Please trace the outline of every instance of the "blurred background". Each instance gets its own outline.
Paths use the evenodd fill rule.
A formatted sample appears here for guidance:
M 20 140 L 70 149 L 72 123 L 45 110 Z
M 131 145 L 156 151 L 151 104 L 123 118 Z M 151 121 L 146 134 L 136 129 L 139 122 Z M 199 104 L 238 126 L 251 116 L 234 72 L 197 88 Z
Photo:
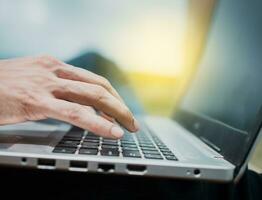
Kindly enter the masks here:
M 214 0 L 125 0 L 102 0 L 98 1 L 84 0 L 0 0 L 0 58 L 6 58 L 44 54 L 49 54 L 66 61 L 86 52 L 96 52 L 114 62 L 126 75 L 136 95 L 148 113 L 157 115 L 170 116 L 186 87 L 188 82 L 196 69 L 197 64 L 201 56 L 202 50 L 205 43 L 210 20 L 214 6 Z M 262 172 L 262 144 L 259 144 L 251 163 L 251 167 L 258 171 Z

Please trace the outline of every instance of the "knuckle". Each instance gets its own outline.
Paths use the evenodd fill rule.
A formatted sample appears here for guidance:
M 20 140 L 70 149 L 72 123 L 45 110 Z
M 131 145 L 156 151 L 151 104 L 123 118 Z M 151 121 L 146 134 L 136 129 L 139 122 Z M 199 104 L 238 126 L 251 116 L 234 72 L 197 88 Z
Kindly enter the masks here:
M 91 123 L 89 127 L 89 130 L 95 133 L 98 133 L 100 130 L 100 125 L 96 122 L 95 121 Z
M 36 57 L 35 62 L 38 65 L 46 69 L 52 69 L 56 66 L 61 64 L 62 62 L 57 59 L 54 57 L 50 55 L 43 55 Z
M 94 93 L 95 99 L 94 100 L 98 102 L 100 102 L 105 98 L 106 94 L 106 90 L 101 86 L 97 85 L 95 88 L 94 92 L 95 94 Z
M 112 87 L 111 84 L 106 78 L 102 77 L 101 78 L 101 83 L 103 87 L 109 90 L 111 90 Z
M 73 107 L 72 107 L 66 110 L 66 114 L 69 120 L 72 121 L 79 121 L 81 118 L 81 110 L 82 110 L 81 106 L 75 106 Z
M 51 93 L 56 97 L 62 97 L 64 95 L 69 95 L 71 90 L 71 86 L 68 83 L 64 82 L 57 78 L 55 78 L 54 84 L 52 88 L 51 89 Z
M 43 88 L 45 88 L 47 86 L 51 86 L 56 84 L 56 77 L 51 73 L 40 73 L 42 74 L 38 74 L 31 78 L 32 81 L 37 85 Z

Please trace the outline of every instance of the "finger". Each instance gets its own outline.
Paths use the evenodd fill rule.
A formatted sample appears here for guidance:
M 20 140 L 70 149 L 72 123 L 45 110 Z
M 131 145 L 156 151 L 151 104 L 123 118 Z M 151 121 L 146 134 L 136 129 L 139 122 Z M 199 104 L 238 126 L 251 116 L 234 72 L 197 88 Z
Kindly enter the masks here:
M 116 123 L 114 119 L 111 117 L 100 111 L 98 111 L 98 115 L 99 115 L 109 121 L 113 123 Z M 95 114 L 96 112 L 94 108 L 90 106 L 84 106 L 87 110 Z
M 96 114 L 96 112 L 94 108 L 90 106 L 83 106 L 84 108 L 88 110 L 88 112 L 90 112 L 94 114 Z
M 131 131 L 137 131 L 139 127 L 138 128 L 138 124 L 133 115 L 126 106 L 106 90 L 102 87 L 97 85 L 75 81 L 61 79 L 59 80 L 61 87 L 57 89 L 59 90 L 53 91 L 54 96 L 57 98 L 89 106 L 93 106 L 96 109 L 103 112 L 113 118 L 122 125 Z
M 99 115 L 104 118 L 107 119 L 107 120 L 112 122 L 115 123 L 115 122 L 114 118 L 113 118 L 102 112 L 99 112 Z
M 95 84 L 99 85 L 103 87 L 110 92 L 110 93 L 121 101 L 123 101 L 123 100 L 117 92 L 112 86 L 108 80 L 101 76 L 84 69 L 78 68 L 68 64 L 66 64 L 62 67 L 57 69 L 56 70 L 55 72 L 58 77 L 66 79 L 78 81 Z
M 116 139 L 120 138 L 123 136 L 124 132 L 120 127 L 113 123 L 95 114 L 91 109 L 81 105 L 74 103 L 62 100 L 50 98 L 48 98 L 45 102 L 44 109 L 45 107 L 45 114 L 47 117 L 56 119 L 61 120 L 82 128 L 92 132 L 103 137 L 111 138 Z

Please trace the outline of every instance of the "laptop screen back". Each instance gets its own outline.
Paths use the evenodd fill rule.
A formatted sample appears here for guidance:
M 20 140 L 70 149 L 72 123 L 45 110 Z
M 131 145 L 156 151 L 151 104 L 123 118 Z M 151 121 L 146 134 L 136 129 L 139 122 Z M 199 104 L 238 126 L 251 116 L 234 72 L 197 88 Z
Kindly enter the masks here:
M 212 144 L 219 150 L 232 162 L 239 165 L 243 160 L 250 147 L 250 143 L 255 136 L 252 132 L 257 124 L 262 102 L 262 33 L 262 14 L 261 9 L 262 5 L 262 1 L 258 0 L 247 1 L 245 0 L 221 0 L 217 2 L 204 53 L 197 73 L 181 105 L 181 110 L 190 115 L 189 119 L 186 126 L 192 128 L 194 132 L 208 143 Z M 214 124 L 209 127 L 205 124 Z

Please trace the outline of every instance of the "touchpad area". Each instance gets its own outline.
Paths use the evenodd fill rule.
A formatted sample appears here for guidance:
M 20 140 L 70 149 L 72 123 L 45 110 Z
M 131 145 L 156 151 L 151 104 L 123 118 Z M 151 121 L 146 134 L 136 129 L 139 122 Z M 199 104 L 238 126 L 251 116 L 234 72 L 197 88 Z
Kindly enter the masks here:
M 55 124 L 48 124 L 36 122 L 24 122 L 26 123 L 21 123 L 13 125 L 9 125 L 1 126 L 0 129 L 0 149 L 6 149 L 10 148 L 15 145 L 17 146 L 26 145 L 34 145 L 53 146 L 58 138 L 61 137 L 62 132 L 60 131 L 65 132 L 66 129 L 61 129 L 61 125 Z

